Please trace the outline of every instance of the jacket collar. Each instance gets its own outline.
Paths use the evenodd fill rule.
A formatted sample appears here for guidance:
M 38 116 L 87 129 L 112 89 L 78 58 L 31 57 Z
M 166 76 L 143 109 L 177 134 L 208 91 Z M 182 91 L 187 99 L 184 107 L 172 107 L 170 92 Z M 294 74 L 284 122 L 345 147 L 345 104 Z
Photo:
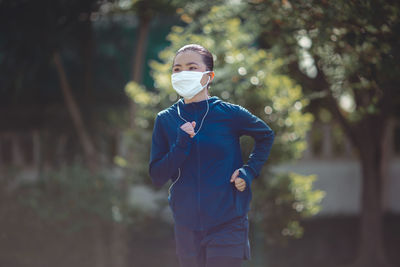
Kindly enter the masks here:
M 197 102 L 192 102 L 187 104 L 185 103 L 183 98 L 180 98 L 176 103 L 176 105 L 179 105 L 180 110 L 191 111 L 199 109 L 203 109 L 207 107 L 207 100 L 210 107 L 217 103 L 221 101 L 217 96 L 213 96 L 208 99 Z

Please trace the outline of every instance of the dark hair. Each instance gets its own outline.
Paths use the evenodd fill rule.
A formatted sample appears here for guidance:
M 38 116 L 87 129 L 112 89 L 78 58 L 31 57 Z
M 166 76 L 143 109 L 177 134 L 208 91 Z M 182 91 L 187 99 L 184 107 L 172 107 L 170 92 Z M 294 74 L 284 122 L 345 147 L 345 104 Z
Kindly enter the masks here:
M 176 53 L 175 57 L 178 55 L 179 54 L 184 52 L 191 51 L 195 52 L 201 55 L 203 61 L 206 66 L 206 70 L 209 71 L 213 71 L 214 64 L 212 55 L 207 49 L 200 45 L 196 44 L 188 44 L 179 49 Z M 175 62 L 175 58 L 174 59 Z

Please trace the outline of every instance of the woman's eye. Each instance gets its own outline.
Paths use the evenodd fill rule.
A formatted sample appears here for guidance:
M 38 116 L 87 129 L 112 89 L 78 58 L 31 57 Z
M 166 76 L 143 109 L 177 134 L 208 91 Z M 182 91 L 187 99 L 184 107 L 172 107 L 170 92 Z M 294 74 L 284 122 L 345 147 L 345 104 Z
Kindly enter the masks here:
M 179 68 L 175 68 L 174 67 L 173 72 L 179 72 L 181 70 Z
M 193 67 L 189 67 L 189 70 L 194 70 L 198 68 L 191 66 Z

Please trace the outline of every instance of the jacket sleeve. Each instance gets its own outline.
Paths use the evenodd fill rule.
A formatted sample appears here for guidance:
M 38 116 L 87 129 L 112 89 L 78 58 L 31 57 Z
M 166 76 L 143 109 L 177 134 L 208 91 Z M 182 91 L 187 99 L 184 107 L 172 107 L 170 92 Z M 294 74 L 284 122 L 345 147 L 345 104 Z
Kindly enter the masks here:
M 173 175 L 177 173 L 178 169 L 189 154 L 192 143 L 192 138 L 185 132 L 182 129 L 178 128 L 177 138 L 174 144 L 169 148 L 167 137 L 164 132 L 165 130 L 162 124 L 162 119 L 160 115 L 157 115 L 155 122 L 153 131 L 149 167 L 149 171 L 153 184 L 160 187 L 164 185 Z
M 253 137 L 255 143 L 252 151 L 246 164 L 242 166 L 239 170 L 239 177 L 245 179 L 247 185 L 251 185 L 252 180 L 257 177 L 258 177 L 263 165 L 267 160 L 273 143 L 274 137 L 274 133 L 270 127 L 266 123 L 256 116 L 252 114 L 246 109 L 238 105 L 237 104 L 236 109 L 235 124 L 237 132 L 239 136 L 243 135 L 247 135 Z

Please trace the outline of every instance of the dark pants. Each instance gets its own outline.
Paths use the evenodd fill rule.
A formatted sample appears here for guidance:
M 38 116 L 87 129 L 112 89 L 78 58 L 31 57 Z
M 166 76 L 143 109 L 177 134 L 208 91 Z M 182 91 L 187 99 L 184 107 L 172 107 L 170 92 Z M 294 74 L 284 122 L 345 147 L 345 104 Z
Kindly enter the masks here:
M 239 258 L 229 257 L 215 257 L 207 258 L 205 262 L 200 262 L 195 258 L 183 258 L 179 258 L 180 267 L 241 267 L 241 262 L 242 264 L 243 259 Z
M 176 250 L 181 266 L 182 267 L 203 267 L 218 266 L 222 267 L 227 266 L 231 267 L 240 266 L 242 260 L 250 259 L 250 246 L 248 236 L 248 221 L 247 216 L 235 218 L 232 220 L 207 230 L 200 231 L 192 230 L 179 224 L 175 224 L 175 232 Z

